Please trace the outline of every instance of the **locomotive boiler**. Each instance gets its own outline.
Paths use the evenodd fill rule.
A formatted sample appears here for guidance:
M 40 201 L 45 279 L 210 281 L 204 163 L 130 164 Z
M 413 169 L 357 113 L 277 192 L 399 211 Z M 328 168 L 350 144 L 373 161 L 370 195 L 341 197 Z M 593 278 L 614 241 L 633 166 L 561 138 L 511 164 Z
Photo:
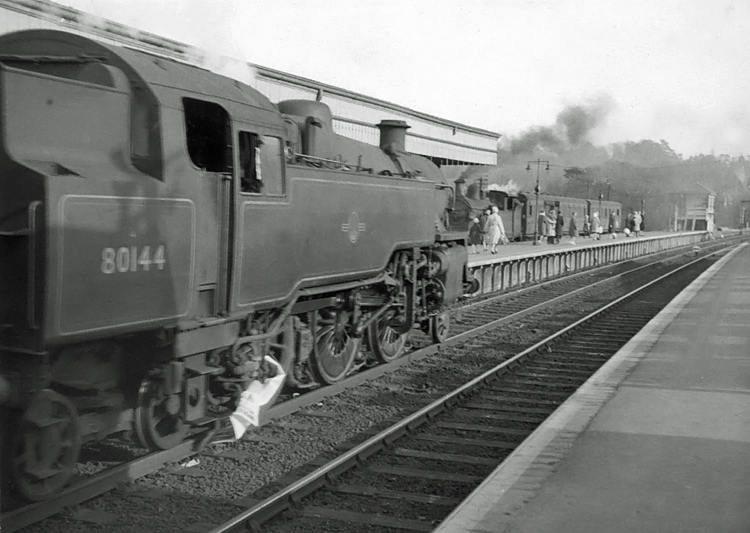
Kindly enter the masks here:
M 3 477 L 17 494 L 38 501 L 60 490 L 73 473 L 83 443 L 126 432 L 147 449 L 168 449 L 233 410 L 243 389 L 276 373 L 265 357 L 272 356 L 286 373 L 286 386 L 301 389 L 338 382 L 366 360 L 388 362 L 400 356 L 408 333 L 417 326 L 439 341 L 447 334 L 446 305 L 474 289 L 468 275 L 465 234 L 446 231 L 446 204 L 452 192 L 433 163 L 405 152 L 405 122 L 382 121 L 380 148 L 335 135 L 329 108 L 320 101 L 288 101 L 275 105 L 249 86 L 196 67 L 62 32 L 39 30 L 0 36 L 0 396 L 3 421 Z

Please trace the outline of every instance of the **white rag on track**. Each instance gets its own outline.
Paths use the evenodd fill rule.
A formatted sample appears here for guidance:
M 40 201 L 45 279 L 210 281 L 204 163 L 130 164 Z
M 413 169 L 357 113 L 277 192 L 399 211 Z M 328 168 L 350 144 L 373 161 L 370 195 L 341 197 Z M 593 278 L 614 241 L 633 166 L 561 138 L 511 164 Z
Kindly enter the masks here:
M 265 355 L 265 361 L 274 365 L 277 369 L 277 375 L 272 378 L 268 379 L 263 383 L 254 380 L 242 394 L 236 411 L 230 417 L 230 421 L 234 431 L 235 438 L 239 440 L 250 426 L 259 426 L 260 422 L 259 417 L 260 409 L 270 401 L 283 384 L 285 378 L 285 374 L 281 366 L 272 356 Z

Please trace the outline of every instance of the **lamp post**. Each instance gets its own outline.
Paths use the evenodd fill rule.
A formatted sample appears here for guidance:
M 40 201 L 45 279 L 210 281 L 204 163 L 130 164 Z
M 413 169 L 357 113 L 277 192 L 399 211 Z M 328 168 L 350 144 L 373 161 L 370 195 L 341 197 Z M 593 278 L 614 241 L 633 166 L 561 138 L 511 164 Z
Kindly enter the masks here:
M 641 220 L 641 227 L 640 229 L 645 232 L 644 216 L 644 212 L 645 200 L 642 196 L 640 203 L 641 211 L 640 210 Z
M 544 161 L 539 159 L 534 161 L 528 161 L 526 169 L 527 173 L 531 171 L 531 164 L 533 163 L 537 165 L 536 184 L 534 189 L 535 195 L 535 228 L 533 245 L 539 245 L 538 235 L 539 229 L 539 213 L 538 209 L 540 188 L 540 167 L 542 163 L 546 164 L 546 171 L 550 171 L 550 165 L 549 161 Z

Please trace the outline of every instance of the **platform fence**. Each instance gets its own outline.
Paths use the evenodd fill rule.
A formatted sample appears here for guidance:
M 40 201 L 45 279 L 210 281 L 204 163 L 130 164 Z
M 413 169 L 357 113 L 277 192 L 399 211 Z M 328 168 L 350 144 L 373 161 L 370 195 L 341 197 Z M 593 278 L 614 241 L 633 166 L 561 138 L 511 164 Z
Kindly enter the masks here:
M 535 252 L 526 255 L 484 260 L 469 266 L 470 272 L 480 282 L 480 288 L 477 294 L 484 294 L 504 290 L 561 276 L 567 274 L 589 269 L 607 264 L 611 264 L 692 244 L 699 244 L 717 239 L 716 234 L 700 231 L 646 237 L 618 239 L 609 243 L 592 246 L 573 247 L 562 250 Z M 724 232 L 724 238 L 743 234 L 742 229 Z M 747 230 L 744 234 L 750 234 Z

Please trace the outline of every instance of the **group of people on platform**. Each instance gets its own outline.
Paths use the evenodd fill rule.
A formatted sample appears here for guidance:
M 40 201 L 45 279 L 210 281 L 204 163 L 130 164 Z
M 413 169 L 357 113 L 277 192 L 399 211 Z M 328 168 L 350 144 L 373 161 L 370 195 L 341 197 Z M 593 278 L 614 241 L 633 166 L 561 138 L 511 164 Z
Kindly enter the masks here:
M 472 253 L 480 253 L 477 247 L 482 244 L 482 251 L 489 251 L 493 254 L 497 253 L 497 244 L 508 244 L 509 240 L 506 236 L 504 226 L 497 207 L 494 206 L 485 210 L 480 217 L 473 218 L 469 226 L 469 242 L 472 248 Z M 537 221 L 538 237 L 540 244 L 546 236 L 548 244 L 557 244 L 563 239 L 565 232 L 565 219 L 562 213 L 551 207 L 547 213 L 540 213 Z M 605 231 L 598 212 L 594 212 L 592 216 L 584 213 L 582 234 L 600 240 Z M 639 237 L 644 229 L 644 213 L 640 211 L 630 212 L 625 222 L 624 233 L 627 237 Z M 579 234 L 576 217 L 577 213 L 572 212 L 569 220 L 567 234 L 569 238 L 569 244 L 576 245 L 575 241 Z M 608 219 L 607 233 L 614 239 L 619 229 L 619 220 L 611 212 Z
M 548 244 L 556 244 L 560 242 L 564 234 L 565 220 L 561 212 L 556 213 L 555 208 L 550 208 L 547 214 L 541 213 L 538 218 L 539 239 L 541 243 L 546 235 Z M 594 212 L 592 216 L 584 214 L 582 234 L 586 236 L 592 236 L 595 240 L 600 240 L 605 231 L 598 212 Z M 634 211 L 627 216 L 624 232 L 626 237 L 639 237 L 644 229 L 643 211 Z M 576 218 L 577 213 L 572 211 L 568 227 L 569 244 L 576 245 L 575 240 L 579 235 Z M 615 238 L 619 229 L 619 221 L 614 213 L 610 213 L 608 218 L 607 233 L 611 238 Z
M 472 253 L 479 253 L 477 246 L 481 244 L 484 252 L 490 249 L 491 254 L 496 254 L 498 244 L 508 244 L 509 240 L 505 233 L 504 225 L 497 206 L 493 206 L 484 211 L 480 217 L 474 217 L 469 226 L 469 242 L 472 248 Z

